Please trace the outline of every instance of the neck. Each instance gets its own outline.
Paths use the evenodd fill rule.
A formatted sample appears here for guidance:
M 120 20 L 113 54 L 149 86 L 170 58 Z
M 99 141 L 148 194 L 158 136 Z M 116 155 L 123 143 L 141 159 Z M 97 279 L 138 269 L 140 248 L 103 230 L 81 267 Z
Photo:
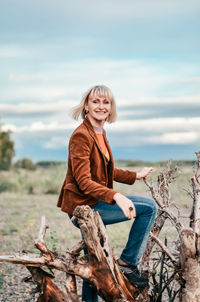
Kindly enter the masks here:
M 93 127 L 95 127 L 103 129 L 103 128 L 105 121 L 106 120 L 99 120 L 101 121 L 97 120 L 96 120 L 92 118 L 89 116 L 88 117 L 88 118 Z

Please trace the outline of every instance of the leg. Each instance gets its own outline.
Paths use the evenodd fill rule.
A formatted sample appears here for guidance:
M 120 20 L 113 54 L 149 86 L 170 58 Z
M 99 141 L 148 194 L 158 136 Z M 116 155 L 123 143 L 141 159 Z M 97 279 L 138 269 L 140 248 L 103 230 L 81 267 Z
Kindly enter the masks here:
M 130 231 L 128 240 L 120 258 L 126 263 L 131 265 L 136 266 L 144 252 L 148 238 L 149 233 L 152 227 L 153 222 L 155 218 L 157 210 L 157 206 L 154 200 L 145 197 L 135 196 L 126 196 L 131 199 L 136 209 L 136 217 L 134 221 Z M 124 214 L 117 204 L 113 206 L 102 202 L 99 202 L 92 207 L 96 211 L 98 211 L 105 225 L 116 223 L 129 220 Z
M 96 289 L 90 285 L 90 283 L 85 280 L 83 280 L 82 287 L 82 301 L 87 302 L 98 302 L 98 297 Z M 72 223 L 80 229 L 78 223 L 76 221 Z M 84 248 L 84 254 L 87 255 L 88 253 L 87 248 Z M 68 215 L 71 220 L 72 216 L 73 215 Z M 84 239 L 82 232 L 81 233 L 82 239 Z
M 132 200 L 135 206 L 136 210 L 136 217 L 130 231 L 128 240 L 120 258 L 125 262 L 136 267 L 139 262 L 145 250 L 148 239 L 149 234 L 151 230 L 157 211 L 157 206 L 154 200 L 148 198 L 133 196 L 128 196 L 128 198 Z
M 89 302 L 98 302 L 98 297 L 97 293 L 96 288 L 92 287 L 90 283 L 85 280 L 83 280 L 82 287 L 82 301 Z M 84 254 L 87 255 L 88 253 L 87 248 L 84 249 Z M 82 233 L 81 234 L 83 239 L 85 238 L 83 236 Z

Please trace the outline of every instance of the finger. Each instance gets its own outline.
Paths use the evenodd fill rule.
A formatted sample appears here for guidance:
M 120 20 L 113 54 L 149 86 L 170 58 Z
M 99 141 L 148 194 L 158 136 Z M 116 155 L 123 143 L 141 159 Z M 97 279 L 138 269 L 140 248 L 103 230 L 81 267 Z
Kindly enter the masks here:
M 129 207 L 130 216 L 132 219 L 135 215 L 135 210 L 133 206 L 131 206 L 132 207 Z
M 124 214 L 127 218 L 132 219 L 132 214 L 133 216 L 132 211 L 129 210 L 130 207 L 128 206 L 129 207 L 126 206 L 123 210 Z
M 136 215 L 136 213 L 134 205 L 131 203 L 131 206 L 129 208 L 129 213 L 130 215 L 129 214 L 130 219 L 133 219 Z
M 122 209 L 123 212 L 126 217 L 129 218 L 130 213 L 128 208 L 127 208 L 125 205 Z

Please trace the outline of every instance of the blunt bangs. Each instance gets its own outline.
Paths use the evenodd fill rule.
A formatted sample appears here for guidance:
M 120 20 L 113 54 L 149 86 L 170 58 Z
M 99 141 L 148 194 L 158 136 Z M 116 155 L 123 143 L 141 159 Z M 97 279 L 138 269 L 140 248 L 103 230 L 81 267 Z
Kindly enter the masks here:
M 114 97 L 111 91 L 108 87 L 102 85 L 100 86 L 94 86 L 91 90 L 89 94 L 89 96 L 96 97 L 103 97 L 107 98 L 111 100 L 112 103 L 114 99 Z

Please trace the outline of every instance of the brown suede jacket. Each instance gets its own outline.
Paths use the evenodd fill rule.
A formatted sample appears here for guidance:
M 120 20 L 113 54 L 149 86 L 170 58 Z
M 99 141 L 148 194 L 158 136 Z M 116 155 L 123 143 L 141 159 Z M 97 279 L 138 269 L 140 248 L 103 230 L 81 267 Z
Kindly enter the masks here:
M 64 182 L 59 195 L 57 206 L 61 208 L 62 211 L 72 214 L 77 205 L 93 205 L 99 201 L 105 202 L 109 204 L 114 204 L 113 196 L 114 196 L 116 192 L 113 188 L 113 180 L 123 183 L 130 184 L 134 184 L 136 177 L 136 173 L 131 171 L 114 168 L 114 162 L 111 150 L 108 141 L 107 142 L 105 131 L 103 133 L 104 139 L 110 155 L 110 161 L 108 165 L 107 164 L 104 156 L 101 151 L 96 135 L 90 121 L 86 118 L 83 122 L 73 133 L 69 141 L 68 170 Z

